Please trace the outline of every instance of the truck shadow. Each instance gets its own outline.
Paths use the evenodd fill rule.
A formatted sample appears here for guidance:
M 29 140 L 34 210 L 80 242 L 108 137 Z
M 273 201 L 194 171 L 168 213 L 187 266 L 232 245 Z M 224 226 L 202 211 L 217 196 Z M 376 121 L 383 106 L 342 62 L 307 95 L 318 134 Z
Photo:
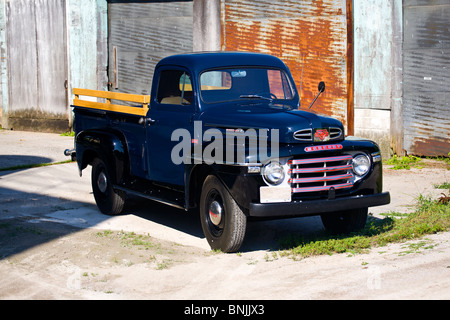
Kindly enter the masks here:
M 249 219 L 245 238 L 239 252 L 249 252 L 263 250 L 281 250 L 286 248 L 287 239 L 312 239 L 317 238 L 324 239 L 332 239 L 336 236 L 326 234 L 320 216 L 311 216 L 307 217 L 291 218 L 271 220 L 253 220 Z M 204 247 L 208 247 L 207 242 L 203 233 L 198 212 L 194 210 L 188 212 L 161 204 L 153 201 L 142 199 L 133 199 L 127 206 L 125 214 L 131 214 L 163 226 L 163 228 L 169 228 L 182 233 L 189 237 L 193 237 L 204 242 Z M 371 219 L 380 220 L 377 218 L 371 217 Z M 152 230 L 148 230 L 151 236 Z
M 163 226 L 186 234 L 200 239 L 204 239 L 203 231 L 202 230 L 199 215 L 192 211 L 186 211 L 172 207 L 153 201 L 141 198 L 133 197 L 127 199 L 127 203 L 123 214 L 131 214 Z M 149 231 L 151 235 L 151 230 L 149 230 Z
M 32 248 L 54 240 L 77 232 L 91 225 L 79 218 L 80 226 L 73 225 L 62 219 L 52 217 L 51 213 L 58 212 L 65 214 L 73 219 L 77 219 L 73 213 L 75 207 L 78 210 L 89 210 L 92 204 L 81 202 L 34 193 L 29 193 L 0 187 L 0 203 L 2 204 L 0 208 L 0 260 L 4 259 Z
M 247 229 L 245 238 L 243 244 L 239 250 L 241 252 L 248 252 L 260 250 L 276 250 L 280 249 L 280 241 L 289 234 L 295 237 L 308 237 L 322 231 L 323 227 L 321 222 L 320 217 L 304 217 L 300 218 L 295 218 L 271 220 L 249 220 L 247 223 Z M 152 201 L 143 199 L 133 198 L 128 203 L 124 214 L 132 214 L 150 221 L 203 240 L 206 245 L 206 239 L 202 230 L 198 211 L 194 210 L 186 211 L 174 208 Z
M 312 216 L 310 217 L 289 218 L 283 219 L 259 221 L 255 220 L 249 220 L 247 224 L 247 230 L 246 237 L 240 251 L 244 252 L 260 250 L 278 250 L 283 249 L 282 244 L 283 240 L 287 237 L 302 238 L 308 238 L 320 233 L 324 232 L 323 226 L 319 216 Z
M 271 220 L 255 220 L 249 219 L 247 223 L 247 229 L 244 241 L 238 252 L 249 252 L 263 250 L 270 250 L 274 251 L 278 250 L 289 249 L 290 242 L 294 239 L 335 239 L 336 235 L 331 235 L 326 233 L 319 215 L 307 217 L 291 218 Z M 161 225 L 165 228 L 170 228 L 177 232 L 181 232 L 188 236 L 204 241 L 204 247 L 208 247 L 201 225 L 198 211 L 193 210 L 188 212 L 161 204 L 153 201 L 142 199 L 134 199 L 127 207 L 125 214 L 132 214 L 147 220 Z M 373 216 L 368 219 L 375 223 L 384 220 Z M 341 235 L 338 237 L 344 237 L 347 235 Z
M 209 247 L 203 233 L 198 212 L 193 210 L 188 212 L 161 204 L 149 200 L 132 198 L 123 215 L 116 218 L 101 214 L 95 205 L 88 181 L 90 178 L 88 172 L 83 177 L 86 181 L 79 181 L 77 176 L 72 182 L 64 169 L 64 165 L 45 168 L 33 169 L 46 172 L 41 176 L 49 181 L 31 180 L 29 171 L 14 171 L 14 179 L 18 179 L 11 189 L 7 187 L 10 171 L 0 172 L 0 181 L 6 182 L 0 188 L 0 259 L 19 253 L 25 250 L 84 229 L 95 228 L 122 228 L 123 223 L 128 224 L 127 216 L 135 216 L 144 220 L 137 222 L 141 225 L 130 225 L 131 231 L 142 232 L 185 245 L 191 243 L 208 251 Z M 239 251 L 244 252 L 249 252 L 261 250 L 279 250 L 284 248 L 282 243 L 287 237 L 298 238 L 309 238 L 318 234 L 322 237 L 324 233 L 320 216 L 260 221 L 248 221 L 246 237 Z M 63 196 L 60 189 L 65 180 L 68 185 L 64 189 L 77 192 L 79 201 L 72 200 L 70 195 Z M 54 175 L 56 180 L 49 179 L 50 172 Z M 48 188 L 58 188 L 52 191 Z M 68 164 L 69 168 L 75 164 Z

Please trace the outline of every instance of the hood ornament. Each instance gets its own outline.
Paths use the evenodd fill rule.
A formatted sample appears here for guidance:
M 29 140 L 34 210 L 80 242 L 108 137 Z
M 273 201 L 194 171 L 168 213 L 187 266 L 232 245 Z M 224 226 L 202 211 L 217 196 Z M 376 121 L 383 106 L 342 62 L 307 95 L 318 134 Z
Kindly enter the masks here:
M 314 138 L 314 140 L 315 142 L 320 141 L 326 141 L 330 140 L 330 136 L 328 130 L 326 129 L 315 129 Z

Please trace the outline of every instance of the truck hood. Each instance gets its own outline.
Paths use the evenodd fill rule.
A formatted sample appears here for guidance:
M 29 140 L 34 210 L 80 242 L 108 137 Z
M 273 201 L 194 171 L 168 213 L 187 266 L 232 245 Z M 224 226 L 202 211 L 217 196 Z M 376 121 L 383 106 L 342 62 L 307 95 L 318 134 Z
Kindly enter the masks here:
M 294 138 L 294 134 L 300 130 L 311 129 L 311 133 L 316 129 L 320 129 L 339 128 L 343 134 L 344 130 L 342 123 L 334 118 L 292 108 L 292 106 L 266 103 L 248 103 L 246 104 L 223 104 L 207 108 L 202 113 L 200 118 L 206 131 L 208 128 L 229 129 L 241 129 L 245 130 L 250 129 L 266 129 L 270 130 L 275 129 L 279 129 L 279 135 L 280 143 L 306 143 L 309 141 L 300 141 Z

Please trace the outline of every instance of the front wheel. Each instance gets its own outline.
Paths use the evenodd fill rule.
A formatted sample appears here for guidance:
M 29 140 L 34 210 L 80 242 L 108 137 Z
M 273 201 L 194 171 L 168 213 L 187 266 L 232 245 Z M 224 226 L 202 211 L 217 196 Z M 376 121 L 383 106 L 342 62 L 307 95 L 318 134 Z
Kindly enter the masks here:
M 211 248 L 225 252 L 234 252 L 239 249 L 244 239 L 245 235 L 247 218 L 223 184 L 219 181 L 217 177 L 210 175 L 205 180 L 202 189 L 200 201 L 200 215 L 203 232 Z
M 92 188 L 94 196 L 97 206 L 102 213 L 110 215 L 116 215 L 121 213 L 124 207 L 126 195 L 123 191 L 113 189 L 107 166 L 106 166 L 104 161 L 98 158 L 95 158 L 92 164 L 92 174 L 91 176 Z
M 368 212 L 368 208 L 360 208 L 362 209 L 357 209 L 335 212 L 324 214 L 321 215 L 321 219 L 324 226 L 327 231 L 333 234 L 339 234 L 355 232 L 361 230 L 365 226 L 367 219 Z

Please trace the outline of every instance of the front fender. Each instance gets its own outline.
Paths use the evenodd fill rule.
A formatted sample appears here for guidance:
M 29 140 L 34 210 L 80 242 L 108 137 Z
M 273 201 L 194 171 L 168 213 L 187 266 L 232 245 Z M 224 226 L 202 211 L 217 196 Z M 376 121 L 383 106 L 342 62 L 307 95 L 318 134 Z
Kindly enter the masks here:
M 91 164 L 94 158 L 98 157 L 102 159 L 108 167 L 110 176 L 115 184 L 122 183 L 129 170 L 129 159 L 125 139 L 117 133 L 108 131 L 91 129 L 82 131 L 75 137 L 75 146 L 77 157 L 77 162 L 80 173 L 89 164 Z
M 247 166 L 235 166 L 215 164 L 211 165 L 201 164 L 199 165 L 188 165 L 185 169 L 185 180 L 186 208 L 192 208 L 197 206 L 200 196 L 203 183 L 207 176 L 211 174 L 215 175 L 224 185 L 234 199 L 246 214 L 248 210 L 251 202 L 258 199 L 259 186 L 262 182 L 262 177 L 258 174 L 247 174 Z

